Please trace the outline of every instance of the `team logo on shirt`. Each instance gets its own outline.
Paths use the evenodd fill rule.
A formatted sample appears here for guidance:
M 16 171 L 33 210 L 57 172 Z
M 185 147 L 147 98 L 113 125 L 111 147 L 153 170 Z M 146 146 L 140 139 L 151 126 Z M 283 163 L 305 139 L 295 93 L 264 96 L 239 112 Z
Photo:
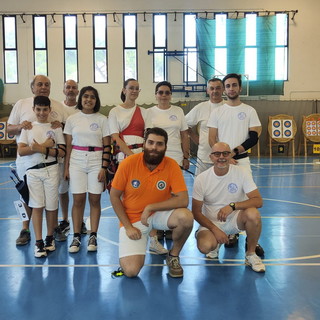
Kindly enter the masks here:
M 55 136 L 55 135 L 54 131 L 50 130 L 48 132 L 47 130 L 46 137 L 49 138 L 54 138 Z
M 238 119 L 240 120 L 244 120 L 246 117 L 246 113 L 244 112 L 240 112 L 238 115 Z
M 172 121 L 177 121 L 177 116 L 176 115 L 172 115 L 168 118 Z
M 58 117 L 58 113 L 55 111 L 51 111 L 50 113 L 50 117 L 53 119 L 57 119 Z
M 132 179 L 131 184 L 133 188 L 138 188 L 140 185 L 140 181 L 138 180 L 133 180 Z
M 96 123 L 92 123 L 90 126 L 91 131 L 97 131 L 99 127 L 100 126 Z
M 158 190 L 160 190 L 160 191 L 165 189 L 166 187 L 166 182 L 162 180 L 158 181 L 156 185 Z
M 238 191 L 238 187 L 235 183 L 231 183 L 228 185 L 228 189 L 229 193 L 236 193 Z

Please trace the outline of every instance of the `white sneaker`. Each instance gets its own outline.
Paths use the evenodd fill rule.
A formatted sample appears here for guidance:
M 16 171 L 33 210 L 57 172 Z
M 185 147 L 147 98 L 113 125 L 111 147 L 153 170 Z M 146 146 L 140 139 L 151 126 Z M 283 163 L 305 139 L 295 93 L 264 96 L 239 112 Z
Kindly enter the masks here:
M 208 253 L 207 255 L 206 253 L 206 258 L 213 259 L 217 259 L 219 254 L 219 252 L 220 244 L 218 244 L 216 248 Z
M 255 253 L 251 255 L 246 255 L 245 263 L 247 266 L 251 266 L 252 270 L 256 272 L 265 272 L 265 265 L 263 264 L 261 259 Z
M 150 237 L 150 239 L 149 250 L 156 253 L 160 255 L 167 254 L 168 252 L 168 250 L 162 246 L 162 245 L 158 240 L 157 236 L 152 236 L 154 237 Z

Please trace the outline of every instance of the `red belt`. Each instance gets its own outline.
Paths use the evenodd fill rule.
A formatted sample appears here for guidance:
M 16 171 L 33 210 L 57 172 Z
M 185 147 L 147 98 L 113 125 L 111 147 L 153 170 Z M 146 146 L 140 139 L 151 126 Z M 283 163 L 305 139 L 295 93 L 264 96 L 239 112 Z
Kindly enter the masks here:
M 103 149 L 102 147 L 98 147 L 90 146 L 86 147 L 73 145 L 72 148 L 73 149 L 84 151 L 90 151 L 88 152 L 98 151 L 102 151 Z

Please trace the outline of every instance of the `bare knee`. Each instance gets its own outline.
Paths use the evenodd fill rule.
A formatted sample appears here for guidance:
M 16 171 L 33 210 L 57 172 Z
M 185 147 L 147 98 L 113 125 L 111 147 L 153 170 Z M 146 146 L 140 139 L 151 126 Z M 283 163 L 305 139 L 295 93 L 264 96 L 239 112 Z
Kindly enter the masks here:
M 141 268 L 139 268 L 132 266 L 127 266 L 125 267 L 121 267 L 123 272 L 125 276 L 129 278 L 133 278 L 137 276 L 138 276 L 139 272 L 140 272 Z
M 120 265 L 125 275 L 126 276 L 130 278 L 138 276 L 138 275 L 144 264 L 144 256 L 130 256 L 126 257 L 120 258 Z
M 207 241 L 203 241 L 199 240 L 201 241 L 198 240 L 197 242 L 197 246 L 200 252 L 204 254 L 206 254 L 215 249 L 217 245 L 217 243 L 215 244 L 211 242 Z
M 255 208 L 249 208 L 245 210 L 244 209 L 244 213 L 246 222 L 250 222 L 258 224 L 262 223 L 261 222 L 261 217 L 259 211 Z
M 170 225 L 170 219 L 174 226 L 170 226 L 171 229 L 177 226 L 182 226 L 185 228 L 192 228 L 194 219 L 193 216 L 193 215 L 189 209 L 185 208 L 179 208 L 174 210 L 172 220 L 170 216 L 168 223 Z

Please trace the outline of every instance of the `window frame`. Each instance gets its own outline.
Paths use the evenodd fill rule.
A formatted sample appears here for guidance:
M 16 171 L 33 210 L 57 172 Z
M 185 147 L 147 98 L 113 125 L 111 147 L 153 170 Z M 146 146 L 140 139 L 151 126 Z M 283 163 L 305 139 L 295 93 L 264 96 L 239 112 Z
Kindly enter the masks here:
M 123 24 L 122 22 L 123 30 L 123 79 L 124 81 L 128 79 L 129 78 L 133 78 L 137 80 L 138 80 L 138 46 L 137 48 L 138 40 L 138 27 L 137 14 L 135 13 L 125 13 L 122 15 L 123 19 Z M 127 46 L 126 43 L 126 17 L 133 17 L 131 16 L 135 17 L 135 21 L 134 42 L 135 46 Z M 135 51 L 135 69 L 134 71 L 135 75 L 127 75 L 126 72 L 126 65 L 127 67 L 126 60 L 126 51 L 130 51 L 132 50 Z
M 184 54 L 183 59 L 183 82 L 187 84 L 188 86 L 188 83 L 197 83 L 199 79 L 199 73 L 198 58 L 199 60 L 198 53 L 198 46 L 197 39 L 195 39 L 195 46 L 186 46 L 186 16 L 191 16 L 189 15 L 195 16 L 195 19 L 197 19 L 199 14 L 190 12 L 191 13 L 184 13 L 183 16 L 183 50 Z M 193 51 L 196 55 L 196 70 L 194 71 L 196 75 L 196 79 L 194 80 L 189 80 L 188 74 L 189 76 L 189 70 L 188 66 L 189 66 L 188 62 L 189 58 L 189 53 L 193 53 Z M 195 34 L 196 32 L 196 23 L 195 25 Z
M 18 48 L 17 35 L 18 37 L 17 30 L 17 19 L 16 15 L 3 15 L 2 23 L 3 39 L 3 51 L 4 71 L 4 83 L 7 84 L 18 84 L 19 82 L 19 65 L 18 52 Z M 5 24 L 6 26 L 5 19 L 7 18 L 14 18 L 14 33 L 15 37 L 14 46 L 13 48 L 7 48 L 6 45 L 6 35 Z M 7 75 L 7 69 L 10 69 L 7 67 L 6 54 L 8 52 L 15 52 L 15 56 L 16 72 L 15 76 L 16 80 L 8 82 Z
M 108 39 L 107 32 L 108 30 L 107 25 L 108 19 L 107 14 L 92 14 L 92 21 L 93 29 L 92 27 L 93 35 L 93 79 L 94 83 L 108 83 Z M 106 76 L 106 80 L 104 81 L 97 81 L 96 78 L 96 57 L 95 53 L 101 50 L 105 50 L 105 58 L 106 64 L 105 68 Z M 96 42 L 95 29 L 96 31 L 95 18 L 98 16 L 104 16 L 105 18 L 105 40 L 104 38 L 105 45 L 103 46 L 96 46 Z
M 44 75 L 48 76 L 48 48 L 47 29 L 47 16 L 45 15 L 34 15 L 32 16 L 33 28 L 33 60 L 34 70 L 34 74 L 42 74 L 41 72 L 37 72 L 36 63 L 36 52 L 39 51 L 45 51 L 46 55 L 46 72 Z M 36 40 L 35 23 L 35 19 L 41 17 L 45 19 L 44 21 L 45 29 L 45 47 L 43 48 L 37 48 L 36 45 Z
M 64 14 L 63 17 L 63 38 L 64 58 L 64 81 L 66 81 L 69 79 L 71 79 L 78 83 L 79 83 L 79 68 L 78 41 L 78 15 L 76 14 Z M 75 37 L 74 42 L 75 40 L 75 46 L 71 47 L 72 46 L 68 47 L 66 45 L 66 19 L 65 18 L 69 17 L 74 17 L 75 19 Z M 75 51 L 76 53 L 76 77 L 71 77 L 67 75 L 66 56 L 66 52 L 68 51 Z
M 152 32 L 153 36 L 153 83 L 157 83 L 161 81 L 164 81 L 168 79 L 168 58 L 166 53 L 168 49 L 168 17 L 167 13 L 154 13 L 153 16 Z M 165 17 L 165 45 L 163 46 L 156 46 L 156 31 L 155 20 L 156 16 L 161 16 Z M 158 81 L 156 78 L 156 56 L 158 53 L 163 55 L 163 67 L 162 65 L 163 80 Z

